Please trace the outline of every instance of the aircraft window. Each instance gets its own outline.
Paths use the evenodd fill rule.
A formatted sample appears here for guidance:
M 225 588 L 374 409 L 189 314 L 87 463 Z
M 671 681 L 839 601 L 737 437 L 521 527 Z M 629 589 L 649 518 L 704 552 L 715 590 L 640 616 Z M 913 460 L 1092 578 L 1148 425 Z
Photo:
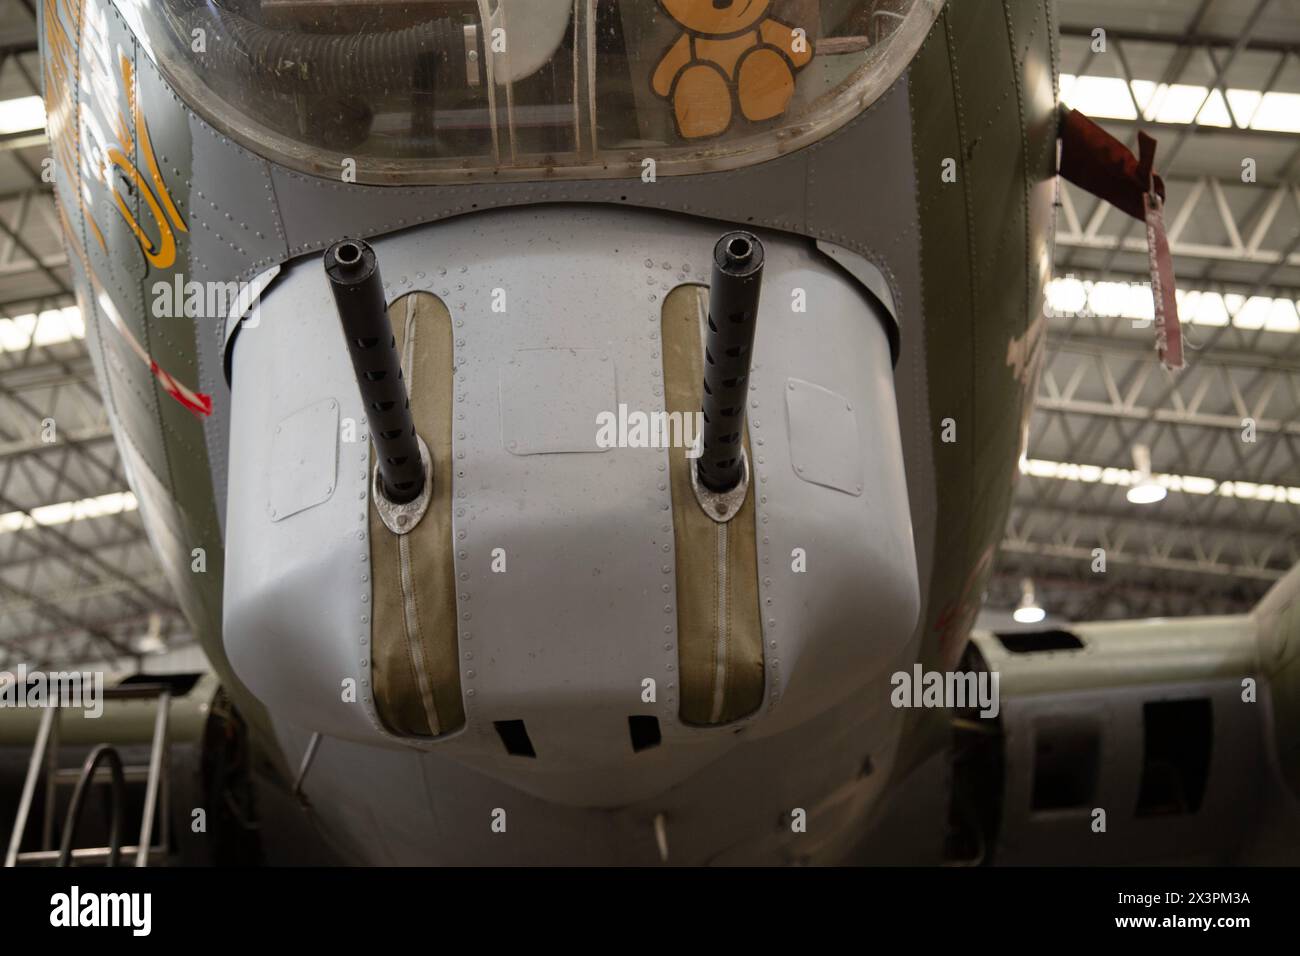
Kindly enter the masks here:
M 1084 643 L 1075 635 L 1065 630 L 1053 629 L 1047 630 L 999 633 L 995 634 L 999 642 L 1009 651 L 1015 653 L 1028 653 L 1063 650 L 1072 650 L 1084 648 Z
M 351 160 L 358 182 L 462 182 L 480 178 L 641 177 L 653 159 L 657 175 L 725 169 L 759 162 L 822 138 L 869 106 L 906 68 L 942 8 L 942 0 L 487 0 L 382 0 L 346 5 L 313 0 L 163 0 L 156 4 L 126 5 L 147 51 L 189 105 L 228 135 L 270 160 L 336 178 Z
M 1042 718 L 1035 723 L 1035 745 L 1032 798 L 1032 810 L 1045 811 L 1089 807 L 1094 804 L 1100 761 L 1100 729 L 1091 718 L 1077 716 L 1054 716 Z
M 1207 698 L 1146 702 L 1143 707 L 1144 735 L 1143 771 L 1136 812 L 1137 816 L 1192 814 L 1200 809 L 1208 780 L 1213 734 L 1212 702 Z
M 128 676 L 119 681 L 118 686 L 129 686 L 139 684 L 157 684 L 167 686 L 173 697 L 182 697 L 188 694 L 203 677 L 203 673 L 193 672 L 166 674 L 153 674 L 139 673 Z

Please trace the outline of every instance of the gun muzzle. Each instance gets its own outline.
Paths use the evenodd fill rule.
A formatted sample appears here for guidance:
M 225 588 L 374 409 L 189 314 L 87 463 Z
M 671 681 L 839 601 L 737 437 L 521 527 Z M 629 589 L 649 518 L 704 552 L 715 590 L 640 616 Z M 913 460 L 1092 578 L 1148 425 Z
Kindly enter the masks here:
M 426 477 L 395 340 L 389 318 L 376 254 L 369 244 L 359 239 L 346 239 L 332 245 L 325 254 L 324 261 L 377 453 L 382 494 L 394 504 L 405 504 L 417 498 L 425 488 Z

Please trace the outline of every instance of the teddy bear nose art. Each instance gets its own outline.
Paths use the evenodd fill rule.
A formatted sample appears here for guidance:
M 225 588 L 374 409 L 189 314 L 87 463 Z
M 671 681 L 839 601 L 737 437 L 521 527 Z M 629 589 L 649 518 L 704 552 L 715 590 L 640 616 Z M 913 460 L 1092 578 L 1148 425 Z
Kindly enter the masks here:
M 713 9 L 721 11 L 726 9 L 733 5 L 734 0 L 712 0 Z

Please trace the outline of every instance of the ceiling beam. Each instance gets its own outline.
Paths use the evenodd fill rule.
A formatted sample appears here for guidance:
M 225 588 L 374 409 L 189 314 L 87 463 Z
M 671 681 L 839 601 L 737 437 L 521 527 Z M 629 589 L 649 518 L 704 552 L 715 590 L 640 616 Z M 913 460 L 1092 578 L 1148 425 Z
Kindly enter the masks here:
M 1196 31 L 1185 33 L 1175 33 L 1164 31 L 1105 27 L 1107 40 L 1161 44 L 1181 47 L 1196 46 L 1219 48 L 1231 48 L 1237 45 L 1239 37 Z M 1241 48 L 1248 51 L 1263 51 L 1281 53 L 1300 53 L 1300 43 L 1293 41 L 1251 36 Z M 1061 24 L 1060 31 L 1062 37 L 1092 39 L 1092 31 L 1103 24 Z
M 1152 555 L 1148 553 L 1130 553 L 1107 548 L 1106 559 L 1108 564 L 1134 565 L 1186 573 L 1250 579 L 1268 582 L 1280 580 L 1289 570 L 1227 563 L 1205 559 L 1187 559 Z M 1003 540 L 1000 550 L 1035 557 L 1052 557 L 1089 563 L 1094 559 L 1091 547 L 1043 542 L 1008 539 Z

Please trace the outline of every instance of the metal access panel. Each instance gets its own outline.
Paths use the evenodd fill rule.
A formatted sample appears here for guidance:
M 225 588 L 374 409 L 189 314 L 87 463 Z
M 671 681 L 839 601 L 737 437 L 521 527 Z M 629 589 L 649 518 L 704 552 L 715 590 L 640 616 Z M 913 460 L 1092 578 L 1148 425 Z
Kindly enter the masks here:
M 863 455 L 858 443 L 859 428 L 852 404 L 847 398 L 831 390 L 799 379 L 792 378 L 787 381 L 786 402 L 791 441 L 790 452 L 795 473 L 803 480 L 857 496 L 863 494 Z
M 596 442 L 598 415 L 618 409 L 615 364 L 606 350 L 586 348 L 517 349 L 500 371 L 501 433 L 505 449 L 516 455 L 550 454 L 603 451 Z
M 337 400 L 331 398 L 317 402 L 286 417 L 276 425 L 272 441 L 271 461 L 268 479 L 269 493 L 268 510 L 273 521 L 279 521 L 324 502 L 333 494 L 337 477 L 340 430 Z

